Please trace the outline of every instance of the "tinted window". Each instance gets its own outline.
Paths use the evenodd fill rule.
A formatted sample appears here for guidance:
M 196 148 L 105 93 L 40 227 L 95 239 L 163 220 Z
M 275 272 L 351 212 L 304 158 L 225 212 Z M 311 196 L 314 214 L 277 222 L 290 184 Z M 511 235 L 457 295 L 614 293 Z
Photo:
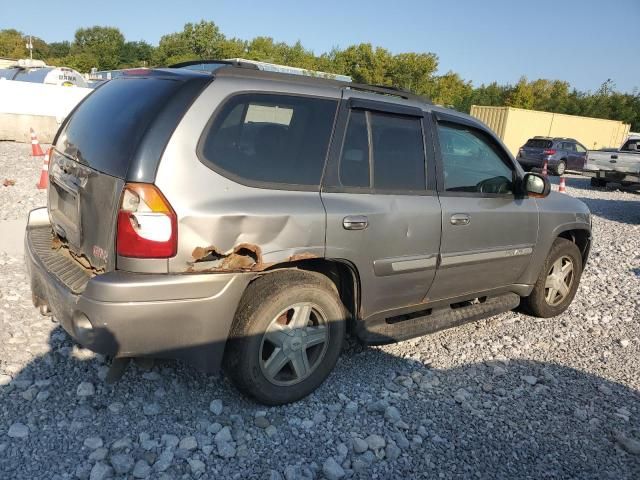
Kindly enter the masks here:
M 438 127 L 440 145 L 443 165 L 445 190 L 463 192 L 496 193 L 511 193 L 513 189 L 512 184 L 513 172 L 504 159 L 504 154 L 496 144 L 482 132 L 456 124 L 440 123 Z
M 627 141 L 621 149 L 621 150 L 628 151 L 637 151 L 640 147 L 640 140 L 636 139 L 632 139 Z
M 374 185 L 376 189 L 399 190 L 424 190 L 426 186 L 424 150 L 423 144 L 421 122 L 419 118 L 371 112 L 370 116 L 374 171 Z
M 245 94 L 235 96 L 226 103 L 211 125 L 203 140 L 202 154 L 205 161 L 229 173 L 250 181 L 312 186 L 319 185 L 337 106 L 337 102 L 333 100 L 270 94 Z
M 169 99 L 176 93 L 183 83 L 178 81 L 162 79 L 120 79 L 107 82 L 94 91 L 75 111 L 60 134 L 57 144 L 59 150 L 77 158 L 80 162 L 107 174 L 123 178 L 126 176 L 131 158 L 142 136 L 152 121 Z
M 525 147 L 536 148 L 551 148 L 553 144 L 554 143 L 550 140 L 541 139 L 537 139 L 533 138 L 535 139 L 530 139 L 526 142 Z
M 349 121 L 343 145 L 340 163 L 340 181 L 343 186 L 360 187 L 369 187 L 370 183 L 369 155 L 368 136 L 365 115 L 364 111 L 360 110 L 353 110 L 350 114 Z
M 563 150 L 565 150 L 571 152 L 575 151 L 575 144 L 574 144 L 570 142 L 564 142 L 563 145 Z

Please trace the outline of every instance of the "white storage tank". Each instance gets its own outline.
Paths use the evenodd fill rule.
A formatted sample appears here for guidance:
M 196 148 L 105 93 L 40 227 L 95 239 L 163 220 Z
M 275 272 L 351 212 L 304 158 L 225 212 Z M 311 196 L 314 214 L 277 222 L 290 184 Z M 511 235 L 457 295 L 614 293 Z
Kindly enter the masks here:
M 59 67 L 47 66 L 41 61 L 25 61 L 21 60 L 13 68 L 0 69 L 0 79 L 38 83 L 62 86 L 68 86 L 87 87 L 88 84 L 80 73 L 73 69 L 65 67 Z

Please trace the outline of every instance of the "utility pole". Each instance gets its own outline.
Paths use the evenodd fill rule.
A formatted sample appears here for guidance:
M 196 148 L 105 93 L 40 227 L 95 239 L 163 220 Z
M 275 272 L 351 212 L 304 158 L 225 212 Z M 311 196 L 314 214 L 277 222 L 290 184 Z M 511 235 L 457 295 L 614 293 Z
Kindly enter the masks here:
M 30 34 L 29 37 L 29 41 L 26 45 L 26 48 L 29 49 L 30 54 L 30 58 L 32 61 L 33 57 L 32 53 L 33 49 L 32 38 Z

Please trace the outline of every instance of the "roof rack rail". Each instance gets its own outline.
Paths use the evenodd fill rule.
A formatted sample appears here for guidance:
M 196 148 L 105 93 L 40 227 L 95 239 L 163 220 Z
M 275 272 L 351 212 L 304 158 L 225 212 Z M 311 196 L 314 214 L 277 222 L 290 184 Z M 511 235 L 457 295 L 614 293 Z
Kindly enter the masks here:
M 218 60 L 212 59 L 206 60 L 203 59 L 199 60 L 194 60 L 186 61 L 170 65 L 166 68 L 186 68 L 194 66 L 202 65 L 203 67 L 201 70 L 213 71 L 210 69 L 204 68 L 204 65 L 230 66 L 241 68 L 245 68 L 254 70 L 258 70 L 257 65 L 248 62 L 244 62 L 232 60 Z
M 351 83 L 349 84 L 345 84 L 345 88 L 356 90 L 395 96 L 408 100 L 413 100 L 432 104 L 431 100 L 424 96 L 419 95 L 398 87 L 367 84 Z
M 392 96 L 425 103 L 432 104 L 431 100 L 427 97 L 415 94 L 407 90 L 393 86 L 365 84 L 350 82 L 339 79 L 311 76 L 307 76 L 306 79 L 322 82 L 329 82 L 336 86 L 342 86 L 343 88 L 374 93 Z M 215 74 L 221 73 L 222 70 L 230 67 L 261 71 L 267 74 L 288 75 L 291 73 L 268 70 L 262 70 L 257 63 L 239 60 L 219 60 L 209 59 L 207 60 L 192 60 L 169 65 L 168 68 L 187 68 L 200 66 L 202 68 L 190 68 L 194 70 L 204 71 Z M 216 71 L 221 68 L 220 72 Z

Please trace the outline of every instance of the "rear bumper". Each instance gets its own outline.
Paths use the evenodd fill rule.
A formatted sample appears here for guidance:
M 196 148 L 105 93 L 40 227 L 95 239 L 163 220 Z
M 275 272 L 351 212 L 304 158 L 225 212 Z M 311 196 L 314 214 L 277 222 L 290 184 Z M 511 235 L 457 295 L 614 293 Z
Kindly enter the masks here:
M 588 170 L 586 169 L 582 171 L 582 175 L 588 177 L 597 178 L 605 181 L 612 182 L 636 183 L 640 183 L 640 173 L 629 173 L 617 171 L 609 170 Z
M 540 158 L 538 159 L 534 158 L 522 157 L 517 157 L 516 159 L 522 166 L 531 167 L 537 167 L 542 168 L 544 164 L 545 160 Z M 547 161 L 548 166 L 556 166 L 559 162 L 558 160 L 549 158 L 545 161 Z
M 139 274 L 120 271 L 114 271 L 90 278 L 81 292 L 75 292 L 48 266 L 50 262 L 42 260 L 52 252 L 42 252 L 42 246 L 33 241 L 36 229 L 49 229 L 46 209 L 37 209 L 30 213 L 25 235 L 25 258 L 35 306 L 47 304 L 62 326 L 74 340 L 90 350 L 115 357 L 136 357 L 141 356 L 182 359 L 207 372 L 216 372 L 221 364 L 224 348 L 239 301 L 246 287 L 255 275 L 250 273 L 218 274 Z

